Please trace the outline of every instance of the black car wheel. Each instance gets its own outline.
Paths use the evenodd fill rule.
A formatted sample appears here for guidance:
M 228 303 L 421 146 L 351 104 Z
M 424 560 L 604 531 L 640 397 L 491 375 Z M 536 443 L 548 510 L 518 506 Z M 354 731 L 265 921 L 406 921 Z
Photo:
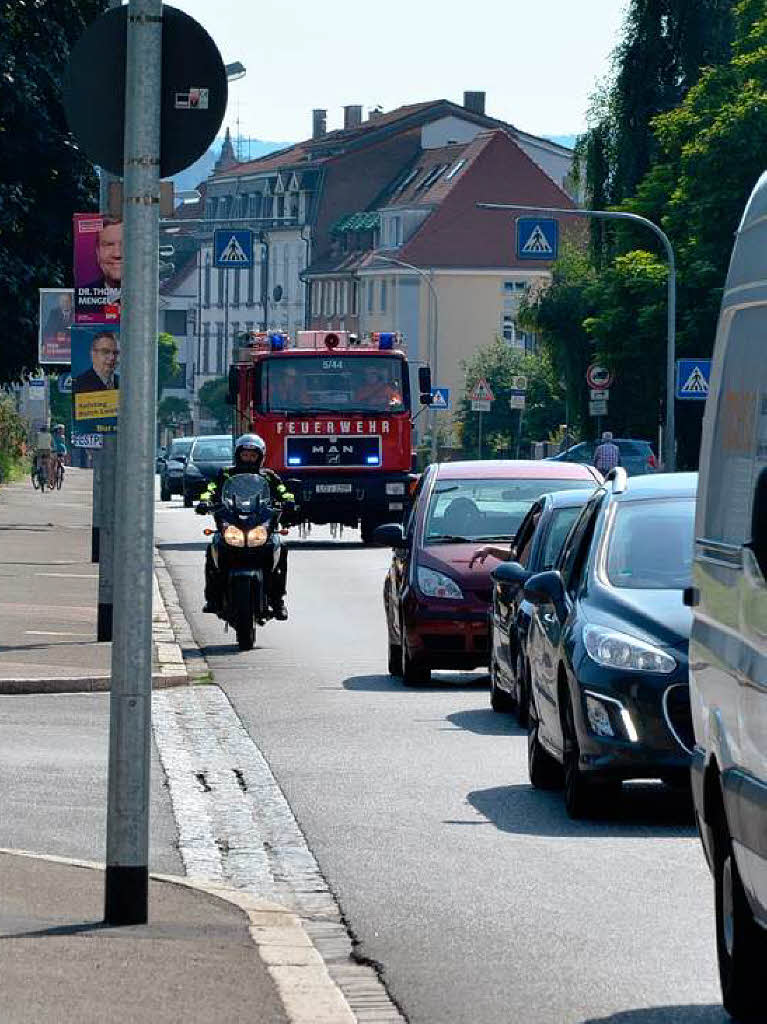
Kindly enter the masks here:
M 572 702 L 569 691 L 566 691 L 563 716 L 564 767 L 565 785 L 565 804 L 568 815 L 575 820 L 584 818 L 609 809 L 610 805 L 618 796 L 621 786 L 621 780 L 594 779 L 587 776 L 580 767 L 580 748 L 578 742 Z
M 528 723 L 528 771 L 530 781 L 534 788 L 548 790 L 562 787 L 562 769 L 558 763 L 541 744 L 538 734 L 538 718 L 533 702 L 532 692 L 528 697 L 527 719 Z
M 388 671 L 391 676 L 400 676 L 402 669 L 402 649 L 401 645 L 393 643 L 389 640 L 388 649 Z
M 431 671 L 428 666 L 414 661 L 412 658 L 408 649 L 407 638 L 402 621 L 400 630 L 402 659 L 401 660 L 401 669 L 399 674 L 402 678 L 405 686 L 419 686 L 429 684 L 431 677 Z
M 719 968 L 724 1007 L 737 1021 L 754 1022 L 764 1020 L 765 999 L 767 992 L 763 977 L 764 965 L 767 960 L 767 933 L 755 922 L 738 869 L 724 812 L 722 807 L 716 841 L 714 870 L 715 876 L 716 930 Z
M 193 499 L 191 495 L 187 491 L 185 487 L 183 490 L 183 503 L 185 508 L 191 508 L 193 505 Z
M 161 478 L 160 493 L 160 497 L 161 501 L 166 502 L 171 500 L 171 492 L 170 490 Z
M 501 713 L 513 710 L 514 703 L 512 697 L 498 686 L 497 680 L 498 674 L 498 667 L 491 640 L 490 669 L 490 703 L 493 711 Z
M 529 680 L 529 666 L 520 650 L 518 657 L 517 666 L 517 685 L 518 689 L 517 712 L 517 717 L 519 725 L 524 728 L 529 727 L 529 714 L 530 702 L 532 698 Z

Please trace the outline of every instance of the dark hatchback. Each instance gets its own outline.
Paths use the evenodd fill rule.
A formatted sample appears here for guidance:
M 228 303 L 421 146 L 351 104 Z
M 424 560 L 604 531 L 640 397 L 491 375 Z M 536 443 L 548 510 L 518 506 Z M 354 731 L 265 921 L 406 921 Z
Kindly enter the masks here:
M 523 585 L 535 573 L 553 568 L 571 528 L 594 491 L 592 487 L 588 490 L 560 491 L 544 495 L 534 503 L 522 522 L 512 544 L 511 561 L 499 563 L 492 572 L 493 594 L 490 612 L 490 706 L 497 712 L 514 711 L 521 725 L 527 725 L 530 671 L 527 649 L 527 641 L 533 606 L 524 598 Z
M 195 439 L 194 437 L 180 437 L 172 440 L 165 449 L 159 470 L 160 480 L 160 496 L 162 501 L 170 501 L 172 494 L 182 494 L 183 484 L 184 467 Z
M 220 470 L 233 464 L 233 440 L 231 435 L 209 435 L 196 438 L 191 449 L 184 468 L 182 490 L 185 507 L 191 507 L 194 501 L 198 499 L 211 481 L 216 479 Z
M 554 788 L 564 779 L 566 809 L 572 818 L 588 815 L 617 792 L 623 779 L 660 779 L 672 785 L 687 785 L 693 740 L 688 677 L 688 645 L 692 618 L 682 599 L 691 577 L 697 474 L 668 474 L 629 480 L 624 470 L 616 469 L 586 505 L 570 533 L 554 569 L 534 575 L 525 582 L 524 596 L 534 607 L 528 641 L 531 682 L 528 735 L 528 758 L 531 783 L 538 788 Z
M 658 466 L 656 457 L 649 441 L 637 439 L 617 438 L 612 441 L 618 447 L 620 454 L 620 464 L 626 471 L 629 476 L 642 475 L 657 472 Z M 593 441 L 587 441 L 575 445 L 555 456 L 549 456 L 550 461 L 562 461 L 593 465 L 594 453 L 599 442 Z
M 489 664 L 488 617 L 492 588 L 489 572 L 496 560 L 470 565 L 473 554 L 487 542 L 510 543 L 526 513 L 539 496 L 554 489 L 581 488 L 601 483 L 601 475 L 592 467 L 523 460 L 480 460 L 430 465 L 420 479 L 412 510 L 405 525 L 388 524 L 375 530 L 374 542 L 394 547 L 393 559 L 384 584 L 384 604 L 388 626 L 390 674 L 401 676 L 407 685 L 427 683 L 432 669 L 472 669 Z

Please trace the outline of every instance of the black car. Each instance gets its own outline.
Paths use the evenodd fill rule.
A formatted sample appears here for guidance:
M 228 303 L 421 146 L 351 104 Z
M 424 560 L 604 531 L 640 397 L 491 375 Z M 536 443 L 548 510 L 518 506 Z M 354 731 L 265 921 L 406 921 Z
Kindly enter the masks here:
M 498 564 L 491 574 L 494 586 L 490 616 L 490 698 L 492 709 L 499 712 L 515 710 L 520 724 L 526 725 L 530 674 L 527 653 L 528 632 L 533 608 L 523 595 L 523 586 L 528 578 L 538 572 L 552 569 L 573 524 L 594 491 L 590 490 L 560 491 L 544 495 L 535 502 L 523 520 L 512 544 L 512 560 Z
M 697 474 L 667 474 L 628 480 L 625 470 L 617 467 L 589 501 L 570 532 L 554 569 L 528 578 L 523 595 L 534 606 L 528 640 L 531 686 L 528 711 L 528 761 L 531 784 L 541 788 L 555 788 L 564 779 L 566 808 L 571 818 L 586 816 L 617 792 L 623 779 L 660 779 L 672 785 L 687 785 L 693 740 L 688 675 L 688 646 L 692 615 L 683 603 L 683 592 L 691 580 Z
M 167 445 L 158 469 L 160 477 L 160 496 L 162 501 L 170 501 L 172 494 L 182 494 L 182 489 L 184 466 L 195 438 L 191 437 L 180 437 L 174 439 Z
M 642 475 L 657 472 L 658 464 L 650 442 L 645 440 L 622 438 L 614 438 L 613 443 L 618 447 L 620 454 L 620 464 L 626 471 L 629 476 Z M 555 456 L 549 456 L 551 461 L 559 461 L 574 462 L 593 465 L 594 454 L 599 441 L 586 441 L 575 445 Z
M 185 507 L 191 507 L 206 489 L 209 483 L 217 478 L 219 471 L 233 463 L 233 440 L 231 435 L 204 435 L 195 439 L 184 467 L 182 483 L 182 492 Z

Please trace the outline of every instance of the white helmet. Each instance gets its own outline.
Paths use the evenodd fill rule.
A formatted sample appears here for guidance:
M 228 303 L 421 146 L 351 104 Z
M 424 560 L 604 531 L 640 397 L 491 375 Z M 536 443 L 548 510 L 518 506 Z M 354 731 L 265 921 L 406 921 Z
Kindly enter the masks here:
M 239 462 L 240 453 L 245 450 L 255 451 L 259 453 L 260 457 L 258 464 L 259 470 L 263 464 L 266 453 L 266 445 L 263 439 L 259 435 L 252 433 L 241 435 L 236 441 L 234 449 L 234 455 L 235 463 Z

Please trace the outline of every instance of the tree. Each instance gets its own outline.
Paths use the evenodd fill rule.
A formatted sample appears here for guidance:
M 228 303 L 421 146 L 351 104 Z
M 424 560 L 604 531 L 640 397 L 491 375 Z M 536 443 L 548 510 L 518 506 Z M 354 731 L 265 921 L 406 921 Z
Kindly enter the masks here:
M 478 350 L 464 363 L 466 396 L 481 377 L 487 380 L 494 394 L 490 413 L 483 414 L 483 453 L 486 457 L 515 454 L 518 446 L 520 454 L 529 450 L 530 441 L 545 440 L 564 420 L 564 403 L 562 391 L 550 360 L 546 353 L 531 355 L 509 347 L 507 343 L 497 340 Z M 460 424 L 463 450 L 468 454 L 477 453 L 479 437 L 479 415 L 471 409 L 471 400 L 467 396 L 461 401 L 456 418 Z M 509 398 L 512 385 L 511 377 L 522 374 L 527 377 L 526 409 L 523 415 L 509 407 Z
M 180 368 L 178 357 L 178 346 L 176 340 L 171 334 L 163 332 L 158 335 L 158 359 L 157 394 L 159 399 L 164 388 L 171 387 L 178 376 Z
M 167 396 L 160 401 L 157 411 L 157 419 L 160 426 L 167 427 L 171 427 L 187 423 L 191 420 L 191 413 L 188 401 L 184 399 L 173 396 Z
M 226 377 L 220 377 L 206 382 L 199 390 L 199 400 L 201 408 L 205 409 L 215 421 L 218 427 L 223 431 L 230 430 L 232 421 L 232 408 L 226 401 L 228 390 L 228 381 Z
M 37 366 L 38 288 L 64 286 L 71 282 L 73 212 L 95 208 L 97 182 L 91 165 L 77 147 L 68 131 L 61 100 L 61 82 L 71 48 L 89 22 L 105 8 L 104 0 L 4 0 L 0 5 L 0 224 L 0 306 L 6 343 L 0 346 L 0 383 L 16 380 Z

